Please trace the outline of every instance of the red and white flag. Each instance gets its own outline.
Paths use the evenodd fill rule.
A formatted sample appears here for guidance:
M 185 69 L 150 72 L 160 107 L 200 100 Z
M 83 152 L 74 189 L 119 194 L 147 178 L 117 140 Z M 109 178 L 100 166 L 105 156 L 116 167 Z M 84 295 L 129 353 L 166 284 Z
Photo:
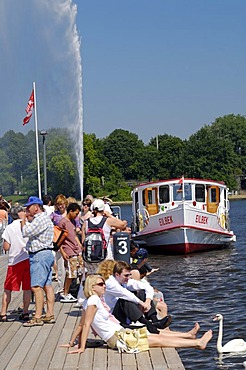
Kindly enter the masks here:
M 32 116 L 34 104 L 34 91 L 33 89 L 27 105 L 25 110 L 27 114 L 25 118 L 23 120 L 23 125 L 27 124 L 30 120 Z
M 182 176 L 179 180 L 178 184 L 183 184 L 184 177 Z

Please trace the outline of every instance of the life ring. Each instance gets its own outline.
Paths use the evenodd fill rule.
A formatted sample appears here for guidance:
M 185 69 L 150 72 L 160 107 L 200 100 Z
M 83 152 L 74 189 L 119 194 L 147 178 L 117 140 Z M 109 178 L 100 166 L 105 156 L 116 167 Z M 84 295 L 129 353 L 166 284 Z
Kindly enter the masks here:
M 148 226 L 149 220 L 149 218 L 150 216 L 148 211 L 145 207 L 144 209 L 144 215 L 145 221 L 144 221 L 146 226 L 147 224 Z
M 225 208 L 223 206 L 219 206 L 217 210 L 218 222 L 221 227 L 225 229 L 226 229 L 226 223 L 227 219 L 225 213 Z
M 139 231 L 142 231 L 144 227 L 144 222 L 143 217 L 140 211 L 140 209 L 137 210 L 138 225 Z
M 139 231 L 143 230 L 143 229 L 147 224 L 148 226 L 149 221 L 149 217 L 150 217 L 149 213 L 146 208 L 141 208 L 143 209 L 138 209 L 137 211 L 137 215 L 138 221 Z

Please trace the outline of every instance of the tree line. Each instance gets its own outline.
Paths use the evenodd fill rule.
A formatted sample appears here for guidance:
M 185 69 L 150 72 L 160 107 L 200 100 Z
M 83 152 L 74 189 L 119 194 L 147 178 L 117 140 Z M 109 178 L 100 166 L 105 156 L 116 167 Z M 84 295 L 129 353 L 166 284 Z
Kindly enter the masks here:
M 100 139 L 94 134 L 83 134 L 84 160 L 84 194 L 90 193 L 96 196 L 106 195 L 115 200 L 130 200 L 130 194 L 133 186 L 140 182 L 153 181 L 161 179 L 178 178 L 182 176 L 193 178 L 203 178 L 224 181 L 231 190 L 237 190 L 237 177 L 246 174 L 246 120 L 244 116 L 231 114 L 216 119 L 211 125 L 205 125 L 195 133 L 185 140 L 166 134 L 158 134 L 158 146 L 156 137 L 151 138 L 147 145 L 140 140 L 137 134 L 121 129 L 116 129 L 107 137 Z M 26 135 L 9 130 L 0 140 L 0 193 L 4 195 L 19 194 L 38 194 L 35 132 L 30 130 Z M 73 141 L 68 130 L 58 128 L 49 130 L 45 140 L 46 146 L 47 180 L 48 193 L 54 196 L 60 193 L 80 199 L 80 184 Z M 39 146 L 42 188 L 44 179 L 43 168 L 43 148 L 42 140 L 39 140 Z

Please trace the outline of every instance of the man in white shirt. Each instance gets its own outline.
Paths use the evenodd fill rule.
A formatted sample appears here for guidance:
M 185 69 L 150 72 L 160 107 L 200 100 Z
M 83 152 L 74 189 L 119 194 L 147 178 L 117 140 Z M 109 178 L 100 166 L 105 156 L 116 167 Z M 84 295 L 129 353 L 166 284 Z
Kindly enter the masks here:
M 3 244 L 3 249 L 9 253 L 8 268 L 6 278 L 4 285 L 4 290 L 2 300 L 2 305 L 0 317 L 0 322 L 7 321 L 7 312 L 8 306 L 11 300 L 11 295 L 12 291 L 20 291 L 21 286 L 23 290 L 23 313 L 20 317 L 21 320 L 26 321 L 29 319 L 28 309 L 30 302 L 31 296 L 30 273 L 30 269 L 29 256 L 25 247 L 27 243 L 28 239 L 23 237 L 21 231 L 21 218 L 25 217 L 24 209 L 19 205 L 11 208 L 10 212 L 13 222 L 6 227 L 2 236 L 4 241 Z
M 123 261 L 119 261 L 114 266 L 113 273 L 106 282 L 105 302 L 110 308 L 112 314 L 120 321 L 123 326 L 127 326 L 127 319 L 133 322 L 139 321 L 141 323 L 147 326 L 150 333 L 159 333 L 158 329 L 163 329 L 169 325 L 172 317 L 168 316 L 159 321 L 158 320 L 156 311 L 152 302 L 154 291 L 152 287 L 134 279 L 130 279 L 131 273 L 131 268 L 129 264 Z M 133 291 L 138 293 L 134 295 Z

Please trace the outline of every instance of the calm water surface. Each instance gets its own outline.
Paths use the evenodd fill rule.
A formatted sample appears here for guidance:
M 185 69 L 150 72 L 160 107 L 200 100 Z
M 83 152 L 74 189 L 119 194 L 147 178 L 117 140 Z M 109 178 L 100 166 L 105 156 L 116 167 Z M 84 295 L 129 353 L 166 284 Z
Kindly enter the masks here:
M 199 321 L 201 328 L 199 335 L 212 328 L 214 334 L 205 351 L 201 351 L 193 349 L 179 351 L 180 356 L 187 370 L 244 369 L 242 364 L 246 359 L 246 353 L 234 355 L 223 355 L 219 357 L 216 350 L 216 343 L 218 331 L 218 322 L 213 322 L 212 319 L 216 313 L 222 313 L 224 317 L 224 325 L 223 344 L 234 338 L 243 338 L 246 342 L 246 222 L 246 200 L 231 201 L 231 208 L 230 212 L 231 226 L 237 237 L 237 241 L 233 247 L 221 250 L 182 256 L 149 255 L 149 261 L 153 267 L 160 267 L 159 271 L 153 274 L 149 279 L 151 283 L 164 293 L 169 308 L 169 312 L 173 317 L 173 322 L 171 326 L 173 330 L 183 331 L 188 330 L 193 326 L 194 322 Z M 122 218 L 130 220 L 130 207 L 125 205 L 122 209 Z

